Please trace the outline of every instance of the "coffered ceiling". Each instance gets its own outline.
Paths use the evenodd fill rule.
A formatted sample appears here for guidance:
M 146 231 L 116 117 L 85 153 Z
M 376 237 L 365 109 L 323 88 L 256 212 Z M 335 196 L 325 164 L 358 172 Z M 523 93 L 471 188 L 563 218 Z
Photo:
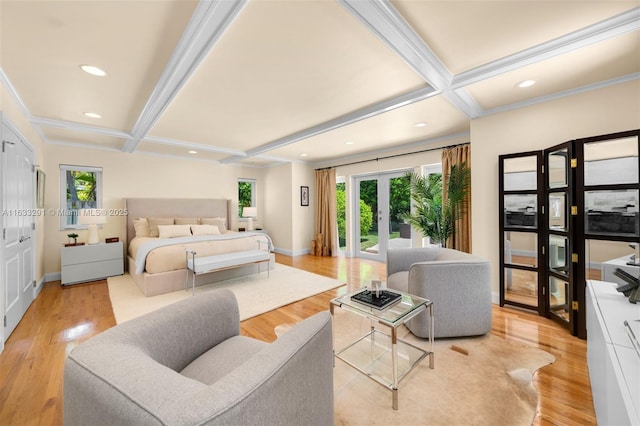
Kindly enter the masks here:
M 424 145 L 468 134 L 471 119 L 575 93 L 640 78 L 640 1 L 422 1 L 304 0 L 194 1 L 188 0 L 54 1 L 0 0 L 0 78 L 22 107 L 47 144 L 81 145 L 97 149 L 192 158 L 213 162 L 262 166 L 299 161 L 315 163 L 408 145 Z M 95 65 L 108 73 L 101 78 L 80 70 L 82 64 Z M 523 80 L 535 80 L 537 84 L 526 88 L 515 87 Z M 101 118 L 85 117 L 86 112 L 97 113 Z

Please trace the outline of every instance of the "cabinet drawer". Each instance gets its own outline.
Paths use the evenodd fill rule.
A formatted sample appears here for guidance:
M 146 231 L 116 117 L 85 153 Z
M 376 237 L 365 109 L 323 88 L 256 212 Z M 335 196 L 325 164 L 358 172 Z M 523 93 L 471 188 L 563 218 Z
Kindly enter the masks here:
M 122 260 L 123 254 L 121 241 L 116 243 L 103 243 L 92 245 L 77 246 L 67 247 L 63 247 L 61 253 L 61 262 L 62 266 L 80 264 L 90 262 L 119 259 Z
M 88 262 L 83 264 L 69 265 L 63 266 L 61 274 L 61 282 L 63 285 L 97 280 L 106 278 L 110 276 L 121 275 L 123 274 L 123 263 L 121 258 L 119 259 L 109 260 L 97 262 Z

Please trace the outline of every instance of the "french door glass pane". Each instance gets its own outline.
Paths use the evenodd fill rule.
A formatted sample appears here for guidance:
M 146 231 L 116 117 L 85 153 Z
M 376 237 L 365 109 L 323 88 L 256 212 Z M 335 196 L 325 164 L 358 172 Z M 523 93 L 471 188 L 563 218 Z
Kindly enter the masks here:
M 411 247 L 411 227 L 402 220 L 404 214 L 410 213 L 411 202 L 410 193 L 410 177 L 406 175 L 397 177 L 393 177 L 389 179 L 389 238 L 389 247 L 394 248 L 398 247 L 405 248 Z
M 359 238 L 360 252 L 378 253 L 378 182 L 376 178 L 371 180 L 364 180 L 360 181 L 359 189 L 360 197 L 359 203 L 360 215 L 360 234 Z

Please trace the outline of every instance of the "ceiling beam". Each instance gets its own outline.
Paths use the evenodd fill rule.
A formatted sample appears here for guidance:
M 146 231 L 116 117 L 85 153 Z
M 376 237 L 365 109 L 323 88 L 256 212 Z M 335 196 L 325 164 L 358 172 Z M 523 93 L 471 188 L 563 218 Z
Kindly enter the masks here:
M 144 138 L 144 141 L 149 142 L 173 146 L 181 147 L 186 149 L 203 151 L 210 152 L 224 153 L 232 155 L 244 155 L 244 152 L 228 148 L 196 143 L 189 142 L 172 139 L 168 138 L 152 136 L 148 136 Z
M 188 25 L 172 54 L 170 59 L 131 132 L 131 138 L 127 140 L 123 148 L 124 152 L 133 152 L 155 124 L 162 114 L 218 40 L 247 3 L 247 0 L 219 1 L 200 0 Z
M 427 85 L 426 87 L 415 90 L 368 107 L 363 108 L 311 127 L 284 137 L 247 151 L 244 155 L 239 155 L 227 158 L 220 161 L 222 163 L 229 164 L 244 159 L 248 156 L 257 156 L 264 153 L 305 139 L 343 127 L 368 118 L 423 100 L 436 95 L 440 92 Z
M 51 119 L 40 117 L 32 117 L 31 122 L 36 125 L 44 127 L 64 129 L 64 130 L 88 133 L 95 134 L 117 138 L 126 139 L 132 136 L 128 133 L 123 131 L 102 127 L 67 121 Z
M 452 88 L 457 89 L 484 80 L 563 54 L 615 37 L 640 29 L 640 6 L 625 12 L 589 26 L 530 48 L 485 64 L 459 74 L 453 77 Z
M 340 3 L 409 65 L 426 81 L 437 90 L 469 118 L 475 118 L 481 115 L 482 109 L 472 96 L 467 93 L 463 89 L 451 90 L 452 75 L 441 61 L 387 0 L 372 1 L 350 0 L 339 0 Z

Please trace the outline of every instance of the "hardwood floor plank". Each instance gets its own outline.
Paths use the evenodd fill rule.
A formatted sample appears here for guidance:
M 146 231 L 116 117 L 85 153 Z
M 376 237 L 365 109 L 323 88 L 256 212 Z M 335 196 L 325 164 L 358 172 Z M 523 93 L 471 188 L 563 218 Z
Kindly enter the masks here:
M 64 358 L 73 348 L 90 337 L 114 326 L 115 322 L 106 280 L 63 288 L 58 281 L 47 283 L 5 345 L 5 350 L 0 356 L 0 425 L 63 425 L 62 391 Z M 534 425 L 596 425 L 586 359 L 586 341 L 570 336 L 566 329 L 550 320 L 519 309 L 494 307 L 492 333 L 499 337 L 537 347 L 552 353 L 557 358 L 554 363 L 539 370 L 534 377 L 534 384 L 538 390 L 539 402 Z M 274 327 L 281 324 L 292 324 L 328 308 L 330 300 L 340 294 L 363 287 L 373 279 L 386 279 L 385 264 L 360 259 L 315 257 L 309 255 L 293 257 L 276 255 L 276 262 L 344 281 L 346 285 L 241 322 L 241 334 L 267 341 L 275 341 Z

